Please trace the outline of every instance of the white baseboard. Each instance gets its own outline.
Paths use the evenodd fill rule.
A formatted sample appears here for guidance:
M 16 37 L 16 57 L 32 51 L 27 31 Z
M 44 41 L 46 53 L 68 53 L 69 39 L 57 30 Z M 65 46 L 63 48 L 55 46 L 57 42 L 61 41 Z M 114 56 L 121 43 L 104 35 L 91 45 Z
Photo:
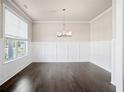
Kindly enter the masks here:
M 100 67 L 109 72 L 111 72 L 111 67 L 107 67 L 104 65 L 99 63 L 99 61 L 97 61 L 97 58 L 92 58 L 91 57 L 90 62 Z M 103 63 L 102 61 L 101 63 Z
M 63 62 L 61 63 L 70 62 L 89 62 L 89 60 L 68 60 L 62 59 L 64 60 L 60 59 L 59 60 L 53 59 L 49 59 L 45 60 L 36 60 L 32 62 L 49 62 L 47 63 L 52 62 Z

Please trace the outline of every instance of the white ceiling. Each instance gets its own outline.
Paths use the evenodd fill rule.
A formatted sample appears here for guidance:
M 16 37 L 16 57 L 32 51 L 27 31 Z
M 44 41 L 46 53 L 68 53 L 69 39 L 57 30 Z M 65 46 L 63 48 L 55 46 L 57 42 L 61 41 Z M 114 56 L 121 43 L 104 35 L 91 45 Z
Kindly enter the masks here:
M 34 21 L 62 21 L 63 19 L 62 9 L 64 8 L 68 10 L 66 12 L 66 20 L 71 21 L 89 21 L 91 20 L 98 15 L 107 9 L 112 6 L 112 0 L 13 0 L 16 4 L 22 8 Z

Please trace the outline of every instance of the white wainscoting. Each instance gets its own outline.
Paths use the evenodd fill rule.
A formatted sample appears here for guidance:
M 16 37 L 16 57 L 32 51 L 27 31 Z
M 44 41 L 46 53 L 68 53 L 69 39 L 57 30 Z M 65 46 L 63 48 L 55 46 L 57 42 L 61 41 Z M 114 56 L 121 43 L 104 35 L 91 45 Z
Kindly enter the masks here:
M 32 45 L 32 56 L 33 62 L 91 62 L 101 67 L 110 72 L 111 72 L 111 41 L 96 41 L 92 42 L 33 42 Z
M 89 62 L 90 56 L 90 42 L 33 42 L 32 44 L 32 48 L 33 54 L 32 52 L 33 62 Z
M 110 73 L 111 71 L 111 41 L 93 41 L 95 42 L 91 42 L 91 51 L 90 62 L 92 62 L 97 65 L 109 71 Z

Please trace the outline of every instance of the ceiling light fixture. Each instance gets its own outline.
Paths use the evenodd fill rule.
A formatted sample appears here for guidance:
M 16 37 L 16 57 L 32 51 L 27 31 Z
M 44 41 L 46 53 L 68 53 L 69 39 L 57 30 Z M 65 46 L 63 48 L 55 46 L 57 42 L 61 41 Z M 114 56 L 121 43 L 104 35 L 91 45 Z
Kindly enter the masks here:
M 66 31 L 66 16 L 65 18 L 66 9 L 62 9 L 63 15 L 63 28 L 62 32 L 57 32 L 57 37 L 71 37 L 72 36 L 72 32 L 68 31 L 70 32 Z

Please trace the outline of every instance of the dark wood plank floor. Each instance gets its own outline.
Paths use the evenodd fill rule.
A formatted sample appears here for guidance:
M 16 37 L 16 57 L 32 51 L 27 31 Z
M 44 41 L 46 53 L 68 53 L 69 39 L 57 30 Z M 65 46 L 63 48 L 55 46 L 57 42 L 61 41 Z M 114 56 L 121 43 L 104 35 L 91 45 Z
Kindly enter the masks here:
M 53 92 L 101 92 L 108 91 L 106 92 L 115 91 L 115 87 L 110 83 L 110 73 L 95 65 L 91 63 L 85 62 L 87 63 L 33 63 L 12 78 L 0 87 L 1 90 L 0 91 L 5 92 L 3 91 L 7 92 L 11 91 L 12 92 L 27 92 L 25 91 L 32 92 L 48 92 L 46 91 Z

